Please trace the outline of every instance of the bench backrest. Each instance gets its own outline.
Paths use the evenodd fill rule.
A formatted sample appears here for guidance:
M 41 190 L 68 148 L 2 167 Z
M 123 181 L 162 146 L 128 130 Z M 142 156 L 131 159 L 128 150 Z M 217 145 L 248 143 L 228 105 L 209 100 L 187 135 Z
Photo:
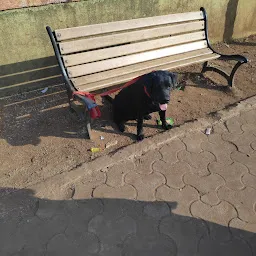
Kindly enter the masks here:
M 180 55 L 193 56 L 192 52 L 198 50 L 205 52 L 207 46 L 206 37 L 204 29 L 204 15 L 202 11 L 197 12 L 193 12 L 151 17 L 107 23 L 91 25 L 55 30 L 55 37 L 58 43 L 61 56 L 69 78 L 77 89 L 88 91 L 92 91 L 100 89 L 125 82 L 141 74 L 151 71 L 154 66 L 156 70 L 163 65 L 165 59 L 171 56 L 173 60 L 178 59 Z

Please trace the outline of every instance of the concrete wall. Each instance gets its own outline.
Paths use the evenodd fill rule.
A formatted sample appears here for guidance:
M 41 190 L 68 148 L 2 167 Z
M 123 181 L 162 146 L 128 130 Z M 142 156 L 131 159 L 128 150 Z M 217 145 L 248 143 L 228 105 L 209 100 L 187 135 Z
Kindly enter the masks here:
M 254 0 L 240 0 L 238 3 L 237 10 L 236 21 L 235 19 L 233 38 L 240 38 L 248 36 L 254 34 L 256 34 L 256 1 Z
M 51 44 L 45 29 L 45 25 L 49 25 L 54 29 L 90 24 L 151 16 L 190 11 L 197 11 L 202 5 L 206 8 L 209 18 L 209 35 L 212 42 L 231 39 L 232 35 L 236 37 L 241 37 L 256 33 L 255 18 L 256 0 L 250 0 L 154 0 L 81 0 L 78 2 L 71 2 L 71 0 L 65 0 L 70 3 L 54 4 L 36 7 L 8 10 L 0 12 L 0 50 L 1 54 L 0 63 L 0 95 L 6 94 L 5 92 L 11 93 L 34 89 L 46 85 L 60 82 L 60 74 L 55 60 Z M 47 2 L 61 2 L 58 0 L 50 0 Z
M 48 4 L 65 3 L 79 1 L 81 0 L 1 0 L 0 3 L 0 11 L 3 10 L 7 10 L 12 9 L 29 7 L 34 6 L 46 5 Z

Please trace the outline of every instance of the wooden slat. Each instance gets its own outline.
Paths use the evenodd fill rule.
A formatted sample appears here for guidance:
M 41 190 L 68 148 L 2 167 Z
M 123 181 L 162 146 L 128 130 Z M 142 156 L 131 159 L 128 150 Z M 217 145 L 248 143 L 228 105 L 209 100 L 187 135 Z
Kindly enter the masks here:
M 155 59 L 177 54 L 191 51 L 206 48 L 207 44 L 206 40 L 202 40 L 204 41 L 200 41 L 181 45 L 154 50 L 146 52 L 120 57 L 114 59 L 110 59 L 91 63 L 75 66 L 67 68 L 68 74 L 70 78 L 81 76 L 89 74 L 103 71 L 113 69 L 120 67 Z
M 144 40 L 163 36 L 179 34 L 198 30 L 202 30 L 204 27 L 204 21 L 195 21 L 197 22 L 183 23 L 185 24 L 172 25 L 155 28 L 140 30 L 131 32 L 127 32 L 118 34 L 104 36 L 86 39 L 82 39 L 73 41 L 63 42 L 59 44 L 60 48 L 61 54 L 66 54 L 84 51 L 87 50 L 105 47 L 108 46 L 121 44 Z
M 185 53 L 175 55 L 162 58 L 145 62 L 140 63 L 115 69 L 102 72 L 76 78 L 72 79 L 72 81 L 76 87 L 87 84 L 96 82 L 107 79 L 132 73 L 136 70 L 138 71 L 156 67 L 156 68 L 161 65 L 166 65 L 180 60 L 184 60 L 197 57 L 204 55 L 208 55 L 212 53 L 214 53 L 208 48 L 204 48 L 206 49 L 202 49 Z
M 130 54 L 146 51 L 150 50 L 169 46 L 173 45 L 205 39 L 205 31 L 198 31 L 200 32 L 195 32 L 176 36 L 163 38 L 142 42 L 131 44 L 108 48 L 70 55 L 63 56 L 64 62 L 66 67 L 87 63 L 100 60 L 117 57 Z
M 120 84 L 124 83 L 136 77 L 152 71 L 155 70 L 155 66 L 153 69 L 150 66 L 149 68 L 142 70 L 133 72 L 126 75 L 108 79 L 99 82 L 91 83 L 93 84 L 81 85 L 78 90 L 85 91 L 93 91 L 101 89 Z M 208 54 L 210 55 L 206 55 L 185 60 L 180 61 L 173 63 L 165 65 L 161 65 L 156 68 L 159 70 L 170 70 L 176 68 L 190 65 L 207 61 L 218 58 L 220 56 L 216 54 Z
M 200 10 L 199 12 L 194 12 L 174 14 L 159 16 L 151 17 L 136 19 L 120 21 L 107 23 L 97 24 L 90 25 L 77 27 L 62 29 L 55 30 L 58 41 L 62 41 L 64 40 L 95 35 L 108 33 L 126 30 L 136 29 L 144 27 L 148 27 L 152 26 L 168 24 L 196 20 L 203 19 L 203 14 Z

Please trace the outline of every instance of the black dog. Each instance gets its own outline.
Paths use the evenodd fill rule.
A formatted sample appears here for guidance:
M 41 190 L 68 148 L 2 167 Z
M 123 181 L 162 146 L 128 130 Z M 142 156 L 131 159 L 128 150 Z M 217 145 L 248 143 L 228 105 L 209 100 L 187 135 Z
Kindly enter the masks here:
M 137 120 L 137 140 L 144 140 L 143 127 L 143 119 L 151 119 L 150 113 L 158 111 L 162 122 L 162 127 L 167 130 L 172 127 L 166 123 L 166 114 L 167 104 L 170 100 L 170 94 L 171 90 L 177 87 L 177 74 L 166 71 L 154 71 L 140 77 L 136 82 L 125 88 L 121 90 L 119 94 L 114 98 L 113 103 L 113 111 L 114 121 L 117 125 L 120 131 L 123 132 L 125 129 L 125 122 L 129 120 Z

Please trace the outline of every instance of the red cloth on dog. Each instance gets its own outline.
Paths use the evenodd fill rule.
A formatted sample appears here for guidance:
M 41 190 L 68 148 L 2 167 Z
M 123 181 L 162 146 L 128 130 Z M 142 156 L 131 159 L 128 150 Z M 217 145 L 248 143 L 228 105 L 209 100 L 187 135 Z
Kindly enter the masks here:
M 90 109 L 90 112 L 89 110 L 91 118 L 93 119 L 97 118 L 101 116 L 101 114 L 100 110 L 98 106 L 93 107 L 95 108 Z M 95 102 L 95 96 L 92 94 L 88 92 L 76 91 L 72 93 L 74 94 L 73 95 L 77 94 L 78 95 L 84 96 L 90 99 Z

